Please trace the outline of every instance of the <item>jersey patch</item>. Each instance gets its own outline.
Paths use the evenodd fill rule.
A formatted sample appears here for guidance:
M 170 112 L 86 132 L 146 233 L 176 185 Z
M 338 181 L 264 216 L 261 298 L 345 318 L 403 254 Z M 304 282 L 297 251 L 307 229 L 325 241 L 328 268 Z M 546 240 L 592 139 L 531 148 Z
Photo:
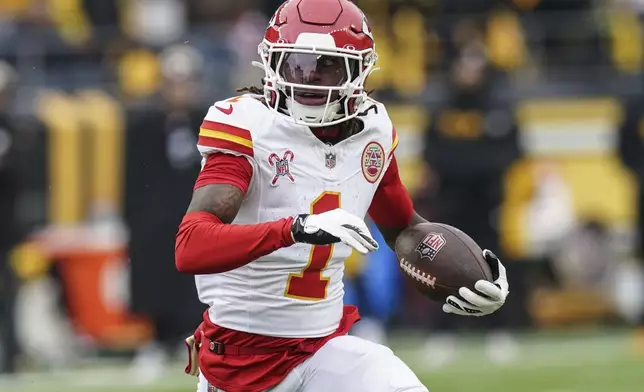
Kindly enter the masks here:
M 286 150 L 281 158 L 275 153 L 273 153 L 269 156 L 268 161 L 269 165 L 275 169 L 275 173 L 273 178 L 271 182 L 271 186 L 277 186 L 278 182 L 281 177 L 286 177 L 291 183 L 295 183 L 295 179 L 291 173 L 290 170 L 289 162 L 292 162 L 294 158 L 294 153 L 290 150 Z
M 385 163 L 384 157 L 385 153 L 383 147 L 377 142 L 374 141 L 367 144 L 364 149 L 362 155 L 362 171 L 366 180 L 371 183 L 375 183 L 382 173 Z

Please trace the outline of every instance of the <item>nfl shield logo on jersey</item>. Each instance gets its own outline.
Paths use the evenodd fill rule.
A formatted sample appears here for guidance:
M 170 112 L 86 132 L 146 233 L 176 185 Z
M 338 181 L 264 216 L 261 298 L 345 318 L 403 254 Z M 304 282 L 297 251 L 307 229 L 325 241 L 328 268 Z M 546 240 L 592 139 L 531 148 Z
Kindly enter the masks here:
M 275 168 L 275 173 L 273 178 L 271 182 L 271 186 L 277 186 L 278 181 L 281 177 L 285 177 L 292 183 L 296 182 L 293 176 L 290 172 L 289 162 L 293 162 L 294 156 L 293 151 L 287 150 L 281 158 L 277 154 L 273 153 L 269 156 L 268 161 L 269 165 Z
M 325 166 L 330 169 L 333 169 L 336 165 L 336 155 L 333 153 L 326 153 L 325 156 Z
M 438 252 L 443 248 L 446 243 L 445 239 L 441 233 L 429 233 L 421 240 L 416 249 L 420 254 L 422 258 L 428 258 L 433 261 Z

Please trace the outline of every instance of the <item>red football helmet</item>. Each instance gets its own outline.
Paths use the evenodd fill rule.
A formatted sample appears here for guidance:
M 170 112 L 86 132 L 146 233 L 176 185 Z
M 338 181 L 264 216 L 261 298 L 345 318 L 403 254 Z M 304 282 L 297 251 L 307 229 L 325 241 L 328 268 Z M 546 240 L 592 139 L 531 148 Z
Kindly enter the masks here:
M 295 123 L 312 127 L 330 126 L 347 120 L 356 116 L 360 107 L 366 98 L 364 83 L 374 68 L 377 58 L 373 36 L 364 13 L 351 0 L 290 0 L 282 4 L 271 19 L 263 40 L 258 49 L 265 73 L 264 92 L 269 106 L 273 111 L 288 114 Z

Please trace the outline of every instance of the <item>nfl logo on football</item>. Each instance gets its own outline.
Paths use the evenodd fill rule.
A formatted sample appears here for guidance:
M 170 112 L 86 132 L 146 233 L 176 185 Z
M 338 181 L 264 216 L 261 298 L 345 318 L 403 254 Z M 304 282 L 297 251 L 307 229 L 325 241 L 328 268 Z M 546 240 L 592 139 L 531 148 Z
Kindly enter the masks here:
M 416 249 L 420 254 L 422 258 L 428 258 L 433 261 L 438 252 L 443 248 L 446 243 L 446 241 L 442 234 L 438 233 L 428 233 L 419 244 Z

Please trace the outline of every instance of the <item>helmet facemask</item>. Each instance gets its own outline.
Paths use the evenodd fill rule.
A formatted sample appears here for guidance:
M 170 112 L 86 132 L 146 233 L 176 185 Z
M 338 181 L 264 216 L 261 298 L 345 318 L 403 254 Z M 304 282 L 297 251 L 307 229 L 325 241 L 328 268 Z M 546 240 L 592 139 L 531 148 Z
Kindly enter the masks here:
M 360 51 L 349 49 L 325 49 L 295 44 L 275 44 L 265 41 L 258 48 L 263 63 L 261 65 L 265 71 L 264 92 L 269 108 L 279 113 L 288 114 L 291 120 L 298 124 L 313 127 L 322 127 L 334 125 L 355 117 L 358 113 L 358 109 L 366 98 L 364 82 L 373 69 L 377 57 L 372 49 Z

